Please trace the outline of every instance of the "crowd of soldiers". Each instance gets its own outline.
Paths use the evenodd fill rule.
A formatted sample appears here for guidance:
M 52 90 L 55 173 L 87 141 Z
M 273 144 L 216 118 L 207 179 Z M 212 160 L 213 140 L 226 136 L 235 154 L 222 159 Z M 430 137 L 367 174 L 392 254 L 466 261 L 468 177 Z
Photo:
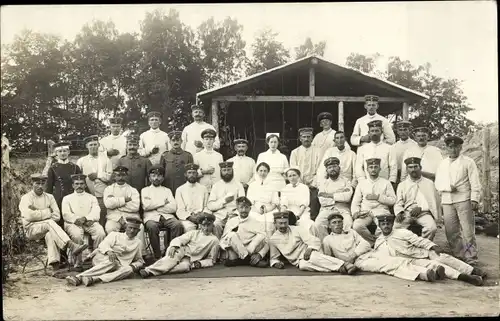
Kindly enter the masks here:
M 456 279 L 481 286 L 486 275 L 477 265 L 478 253 L 474 225 L 474 212 L 478 207 L 480 188 L 478 170 L 473 160 L 461 154 L 462 138 L 452 135 L 444 137 L 447 156 L 443 158 L 439 148 L 428 145 L 429 131 L 426 127 L 413 128 L 408 120 L 396 123 L 398 142 L 388 120 L 377 113 L 379 97 L 368 94 L 365 98 L 366 115 L 356 121 L 350 143 L 357 148 L 357 154 L 352 150 L 343 132 L 332 129 L 332 115 L 326 111 L 316 116 L 322 131 L 313 136 L 313 128 L 300 128 L 299 133 L 301 145 L 292 151 L 289 159 L 279 151 L 279 135 L 269 134 L 266 138 L 268 150 L 259 154 L 256 161 L 247 156 L 248 141 L 239 138 L 234 141 L 236 155 L 225 161 L 217 150 L 220 144 L 215 128 L 204 121 L 204 110 L 196 105 L 192 107 L 193 122 L 182 131 L 164 132 L 160 130 L 161 114 L 153 111 L 147 115 L 150 129 L 140 135 L 121 136 L 121 118 L 109 118 L 111 134 L 101 139 L 96 135 L 85 138 L 89 153 L 74 163 L 68 161 L 69 144 L 63 141 L 55 145 L 56 162 L 48 162 L 43 174 L 33 174 L 33 190 L 23 196 L 19 205 L 27 237 L 31 239 L 46 239 L 49 265 L 55 270 L 68 263 L 81 273 L 66 278 L 69 284 L 76 285 L 116 281 L 138 273 L 142 278 L 209 267 L 219 263 L 227 266 L 246 265 L 263 268 L 284 268 L 288 263 L 302 270 L 354 274 L 359 270 L 387 274 L 407 280 L 433 281 L 445 278 Z M 442 218 L 452 255 L 447 254 L 432 240 Z M 421 226 L 421 237 L 407 229 L 414 224 Z M 93 267 L 83 272 L 81 263 L 91 259 Z M 146 265 L 144 256 L 150 248 L 153 261 Z M 161 251 L 160 232 L 164 232 L 165 252 Z

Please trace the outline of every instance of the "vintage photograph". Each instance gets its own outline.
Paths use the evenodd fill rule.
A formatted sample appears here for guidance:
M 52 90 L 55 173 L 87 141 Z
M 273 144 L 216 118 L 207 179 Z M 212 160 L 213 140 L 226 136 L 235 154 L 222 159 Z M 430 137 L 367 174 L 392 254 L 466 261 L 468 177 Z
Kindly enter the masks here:
M 249 3 L 86 5 L 10 5 L 1 7 L 2 257 L 2 298 L 4 320 L 384 318 L 499 316 L 499 173 L 497 9 L 494 1 Z

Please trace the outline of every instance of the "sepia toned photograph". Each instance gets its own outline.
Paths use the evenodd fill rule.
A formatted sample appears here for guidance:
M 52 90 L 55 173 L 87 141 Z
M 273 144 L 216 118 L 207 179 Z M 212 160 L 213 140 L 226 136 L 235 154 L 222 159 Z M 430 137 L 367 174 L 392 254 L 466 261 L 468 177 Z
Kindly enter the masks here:
M 393 2 L 254 3 L 69 5 L 9 5 L 1 7 L 2 275 L 3 318 L 7 320 L 281 319 L 499 316 L 499 174 L 497 5 L 492 1 L 403 1 Z

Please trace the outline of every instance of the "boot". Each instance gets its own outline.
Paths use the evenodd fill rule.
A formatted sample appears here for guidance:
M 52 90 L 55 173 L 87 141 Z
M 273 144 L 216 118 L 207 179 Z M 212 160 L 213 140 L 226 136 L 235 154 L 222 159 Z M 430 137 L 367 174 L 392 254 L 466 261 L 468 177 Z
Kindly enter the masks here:
M 254 267 L 265 268 L 269 267 L 269 261 L 262 259 L 264 260 L 260 260 L 257 264 L 253 265 Z
M 76 258 L 77 256 L 83 252 L 83 250 L 87 249 L 88 248 L 88 244 L 78 244 L 70 240 L 67 245 L 67 247 L 71 250 L 72 254 L 72 256 Z
M 348 275 L 353 275 L 357 273 L 358 269 L 356 266 L 353 265 L 348 268 L 347 269 Z
M 436 278 L 438 280 L 444 280 L 446 276 L 445 274 L 445 270 L 443 266 L 439 265 L 435 270 Z
M 346 266 L 346 264 L 345 264 L 340 267 L 338 272 L 342 274 L 348 274 L 348 270 Z
M 68 285 L 77 286 L 82 284 L 82 282 L 78 277 L 74 276 L 67 276 L 66 279 Z
M 487 277 L 487 273 L 479 268 L 475 267 L 474 267 L 472 272 L 471 273 L 472 275 L 476 275 L 482 277 L 483 279 Z
M 463 281 L 476 286 L 480 286 L 483 284 L 483 280 L 481 276 L 474 275 L 460 274 L 458 278 L 458 280 Z
M 84 285 L 88 287 L 89 286 L 91 286 L 97 283 L 99 283 L 102 281 L 99 278 L 95 277 L 81 277 L 81 280 Z
M 149 277 L 152 275 L 144 269 L 140 269 L 142 270 L 139 270 L 139 274 L 143 279 L 144 277 L 144 279 Z
M 436 276 L 435 272 L 431 269 L 429 269 L 424 273 L 420 273 L 418 277 L 420 279 L 424 281 L 432 282 L 436 281 Z

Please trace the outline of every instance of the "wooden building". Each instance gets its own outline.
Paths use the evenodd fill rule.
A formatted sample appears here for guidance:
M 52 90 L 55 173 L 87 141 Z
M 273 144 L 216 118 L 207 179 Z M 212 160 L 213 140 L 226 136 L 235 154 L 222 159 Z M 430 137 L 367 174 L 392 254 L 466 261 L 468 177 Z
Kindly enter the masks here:
M 221 152 L 225 158 L 232 155 L 232 142 L 234 138 L 242 137 L 248 139 L 250 144 L 247 155 L 256 158 L 258 154 L 268 149 L 265 143 L 266 133 L 279 133 L 282 140 L 282 150 L 288 157 L 290 152 L 300 144 L 298 138 L 298 129 L 302 127 L 313 127 L 316 133 L 322 130 L 315 118 L 320 112 L 327 111 L 333 114 L 333 129 L 345 131 L 348 142 L 356 120 L 366 114 L 364 107 L 364 95 L 371 94 L 380 96 L 378 113 L 385 116 L 393 114 L 403 119 L 408 119 L 408 105 L 429 98 L 423 94 L 353 69 L 335 64 L 315 56 L 309 56 L 216 88 L 206 90 L 197 94 L 197 102 L 203 104 L 207 111 L 207 117 L 219 133 L 221 140 Z

